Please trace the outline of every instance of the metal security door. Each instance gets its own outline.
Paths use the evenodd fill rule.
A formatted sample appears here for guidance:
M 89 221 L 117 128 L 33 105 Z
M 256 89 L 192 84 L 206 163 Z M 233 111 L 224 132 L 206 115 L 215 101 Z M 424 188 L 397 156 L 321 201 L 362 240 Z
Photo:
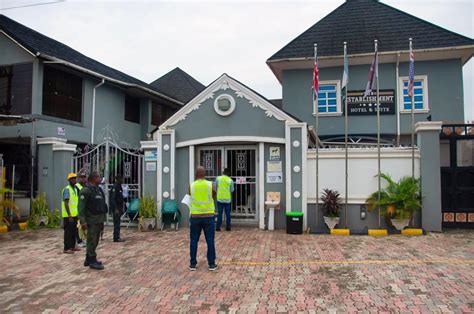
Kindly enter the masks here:
M 198 156 L 197 161 L 197 165 L 203 166 L 206 171 L 206 179 L 214 182 L 218 176 L 220 176 L 225 168 L 229 168 L 234 185 L 234 191 L 232 197 L 231 215 L 235 223 L 254 223 L 258 221 L 257 209 L 257 188 L 256 184 L 257 180 L 256 175 L 257 169 L 256 150 L 256 146 L 210 146 L 208 147 L 198 147 L 197 152 Z
M 257 177 L 256 148 L 243 146 L 245 147 L 225 147 L 225 154 L 226 158 L 225 163 L 227 169 L 228 167 L 231 173 L 231 177 L 234 182 L 234 190 L 232 199 L 231 216 L 238 221 L 251 223 L 256 222 L 258 217 L 257 212 L 257 185 L 256 187 Z
M 442 164 L 441 171 L 441 195 L 443 218 L 442 228 L 474 228 L 474 124 L 462 124 L 458 125 L 443 125 L 440 137 L 443 147 L 441 159 Z

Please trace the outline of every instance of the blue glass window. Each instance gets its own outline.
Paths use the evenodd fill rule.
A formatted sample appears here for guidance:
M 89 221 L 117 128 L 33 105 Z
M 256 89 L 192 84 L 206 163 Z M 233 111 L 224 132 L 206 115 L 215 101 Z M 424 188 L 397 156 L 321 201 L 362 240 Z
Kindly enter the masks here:
M 327 112 L 333 113 L 337 112 L 337 85 L 335 84 L 332 84 L 328 85 L 321 85 L 319 86 L 318 95 L 318 112 L 321 113 L 329 113 Z
M 415 79 L 414 84 L 414 109 L 417 110 L 421 110 L 426 108 L 427 107 L 424 103 L 424 95 L 423 91 L 424 89 L 425 81 L 421 79 Z M 403 110 L 411 110 L 411 99 L 408 95 L 408 80 L 404 80 L 403 83 Z

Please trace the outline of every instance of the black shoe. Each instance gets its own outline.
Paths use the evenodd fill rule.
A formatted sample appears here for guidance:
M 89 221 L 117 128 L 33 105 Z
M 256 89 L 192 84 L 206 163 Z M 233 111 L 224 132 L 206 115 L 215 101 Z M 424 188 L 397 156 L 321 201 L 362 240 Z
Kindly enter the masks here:
M 190 265 L 189 268 L 190 271 L 196 271 L 197 268 L 196 265 Z
M 103 264 L 99 263 L 96 261 L 94 262 L 93 262 L 89 264 L 89 268 L 97 270 L 103 270 L 104 268 Z
M 226 231 L 231 231 L 231 228 L 230 227 L 226 227 Z
M 120 239 L 114 239 L 113 242 L 124 242 L 127 240 L 122 239 L 118 238 Z
M 219 232 L 221 231 L 221 228 L 216 228 L 216 231 Z
M 84 261 L 84 266 L 86 267 L 90 265 L 90 262 L 87 260 Z M 95 262 L 102 265 L 103 263 L 100 261 L 96 260 Z
M 218 268 L 219 267 L 215 264 L 211 265 L 209 265 L 209 271 L 216 271 Z

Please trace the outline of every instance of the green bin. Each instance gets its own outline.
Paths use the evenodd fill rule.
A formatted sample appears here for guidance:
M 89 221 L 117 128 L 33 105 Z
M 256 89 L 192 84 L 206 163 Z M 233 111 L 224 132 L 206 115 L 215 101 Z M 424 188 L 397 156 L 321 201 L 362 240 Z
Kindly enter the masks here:
M 302 234 L 303 232 L 303 213 L 301 212 L 287 212 L 286 215 L 286 233 L 289 234 Z

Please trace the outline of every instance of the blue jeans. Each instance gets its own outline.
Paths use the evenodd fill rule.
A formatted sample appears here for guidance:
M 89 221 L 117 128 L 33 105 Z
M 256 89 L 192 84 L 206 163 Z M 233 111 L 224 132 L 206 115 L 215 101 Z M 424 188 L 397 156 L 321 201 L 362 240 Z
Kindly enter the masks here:
M 214 217 L 206 217 L 202 218 L 190 218 L 190 265 L 197 265 L 197 258 L 196 260 L 199 238 L 203 229 L 208 249 L 207 254 L 208 265 L 214 265 L 215 263 L 216 256 L 214 239 L 215 233 L 215 226 Z
M 226 228 L 230 228 L 231 226 L 231 217 L 230 213 L 231 209 L 231 203 L 224 203 L 217 201 L 218 216 L 217 225 L 217 229 L 220 229 L 222 224 L 223 217 L 223 213 L 225 210 L 226 222 Z

